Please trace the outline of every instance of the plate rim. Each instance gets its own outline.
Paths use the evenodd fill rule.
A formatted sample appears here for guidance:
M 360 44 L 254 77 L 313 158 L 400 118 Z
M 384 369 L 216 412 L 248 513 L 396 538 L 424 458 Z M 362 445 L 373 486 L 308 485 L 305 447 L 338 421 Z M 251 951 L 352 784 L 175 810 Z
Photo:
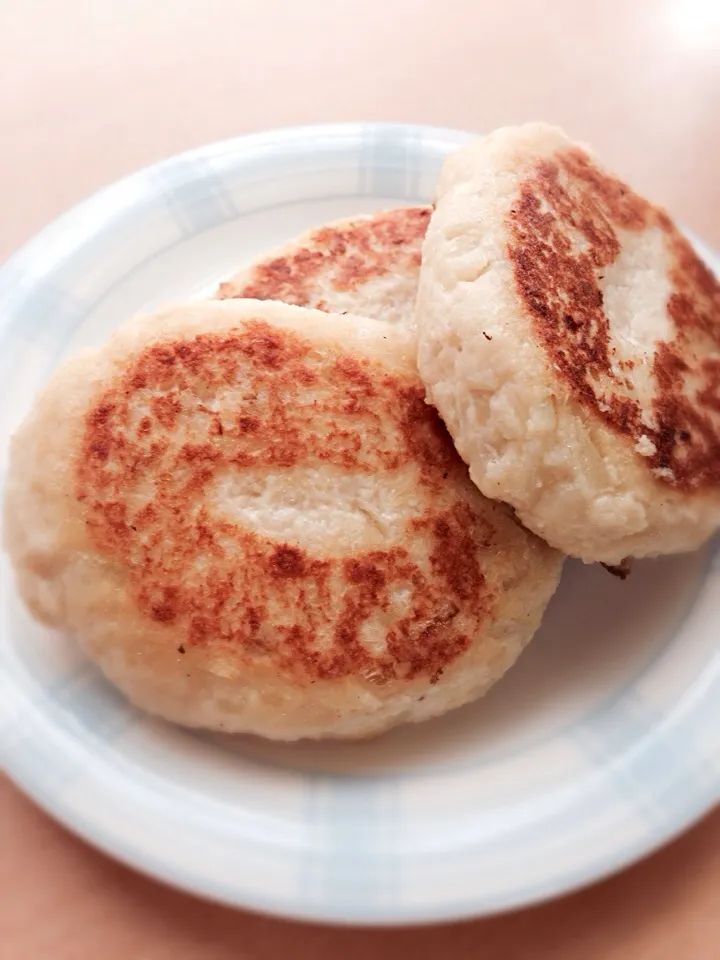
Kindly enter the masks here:
M 90 214 L 105 201 L 133 185 L 150 180 L 163 171 L 220 156 L 233 151 L 238 147 L 253 149 L 266 147 L 295 139 L 326 136 L 337 138 L 342 135 L 355 135 L 364 130 L 416 132 L 429 139 L 445 139 L 456 146 L 458 142 L 482 134 L 440 125 L 406 123 L 399 121 L 358 121 L 293 124 L 261 130 L 213 141 L 171 154 L 137 168 L 98 188 L 62 210 L 0 262 L 0 286 L 4 275 L 28 260 L 53 237 L 69 227 L 82 214 Z M 7 321 L 3 318 L 1 329 Z
M 132 854 L 119 849 L 113 842 L 88 828 L 70 813 L 61 813 L 44 792 L 3 766 L 4 773 L 19 790 L 57 823 L 93 849 L 139 874 L 186 895 L 191 895 L 205 902 L 219 905 L 236 910 L 249 910 L 266 917 L 305 923 L 318 923 L 340 928 L 384 928 L 430 927 L 512 914 L 570 896 L 613 877 L 638 864 L 645 858 L 660 852 L 702 821 L 711 811 L 717 802 L 717 790 L 710 789 L 707 796 L 690 805 L 686 816 L 680 819 L 661 837 L 645 842 L 641 839 L 628 847 L 622 856 L 598 869 L 591 866 L 571 883 L 548 888 L 534 896 L 522 899 L 510 898 L 499 906 L 484 909 L 470 904 L 454 911 L 423 908 L 421 912 L 397 911 L 397 916 L 375 914 L 364 917 L 344 915 L 307 908 L 290 908 L 249 896 L 241 899 L 193 883 L 192 878 L 180 878 L 159 866 L 133 858 Z
M 396 907 L 393 915 L 382 914 L 366 904 L 361 915 L 343 916 L 323 909 L 319 901 L 309 902 L 301 909 L 289 908 L 280 895 L 273 904 L 244 895 L 233 897 L 220 890 L 210 890 L 208 884 L 185 876 L 180 879 L 173 865 L 150 864 L 140 851 L 118 849 L 117 838 L 104 837 L 98 827 L 83 823 L 81 815 L 51 798 L 12 761 L 12 751 L 4 744 L 1 761 L 7 776 L 52 817 L 90 845 L 135 870 L 176 889 L 235 908 L 248 908 L 266 915 L 344 926 L 398 926 L 435 924 L 511 912 L 574 892 L 620 871 L 675 839 L 709 812 L 720 798 L 720 783 L 713 783 L 706 792 L 696 787 L 684 809 L 666 829 L 656 828 L 649 834 L 636 833 L 634 842 L 614 860 L 598 868 L 593 862 L 588 863 L 569 884 L 558 878 L 533 896 L 508 896 L 505 903 L 484 908 L 481 901 L 452 910 L 444 906 Z M 150 186 L 159 173 L 238 151 L 266 149 L 298 139 L 351 136 L 378 130 L 388 134 L 413 133 L 425 140 L 434 139 L 456 145 L 473 134 L 447 127 L 389 122 L 360 121 L 286 126 L 220 140 L 166 157 L 128 174 L 103 187 L 61 213 L 0 264 L 0 290 L 11 275 L 22 276 L 48 245 L 66 239 L 64 254 L 50 261 L 50 267 L 87 243 L 89 237 L 108 224 L 108 211 L 132 210 L 119 204 L 124 192 L 135 186 Z M 0 335 L 12 322 L 12 310 L 8 310 L 0 322 Z M 30 284 L 40 282 L 49 270 L 42 269 Z M 715 253 L 701 241 L 699 245 L 717 261 Z M 80 231 L 77 222 L 85 219 Z

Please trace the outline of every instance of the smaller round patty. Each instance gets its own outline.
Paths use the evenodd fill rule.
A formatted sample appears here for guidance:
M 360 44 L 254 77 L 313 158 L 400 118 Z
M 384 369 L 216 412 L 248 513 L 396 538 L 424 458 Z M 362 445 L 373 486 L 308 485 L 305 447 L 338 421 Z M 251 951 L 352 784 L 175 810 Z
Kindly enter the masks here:
M 485 499 L 473 485 L 436 412 L 427 405 L 415 365 L 413 335 L 385 323 L 357 317 L 344 318 L 268 301 L 213 301 L 173 307 L 126 323 L 105 346 L 68 361 L 56 372 L 13 441 L 5 504 L 6 541 L 22 595 L 35 616 L 74 634 L 107 675 L 139 706 L 183 724 L 283 738 L 371 735 L 402 721 L 423 720 L 474 699 L 501 677 L 533 634 L 560 577 L 561 556 L 521 527 L 506 508 Z
M 478 487 L 488 496 L 511 504 L 524 524 L 560 550 L 586 560 L 615 564 L 630 556 L 658 555 L 697 548 L 720 524 L 720 285 L 664 211 L 643 199 L 561 131 L 540 123 L 504 129 L 451 155 L 445 163 L 424 248 L 418 301 L 419 369 Z
M 402 207 L 331 223 L 311 230 L 279 249 L 259 258 L 220 286 L 216 294 L 218 299 L 247 298 L 275 300 L 334 313 L 348 312 L 414 328 L 415 322 L 414 312 L 422 244 L 430 214 L 430 207 Z

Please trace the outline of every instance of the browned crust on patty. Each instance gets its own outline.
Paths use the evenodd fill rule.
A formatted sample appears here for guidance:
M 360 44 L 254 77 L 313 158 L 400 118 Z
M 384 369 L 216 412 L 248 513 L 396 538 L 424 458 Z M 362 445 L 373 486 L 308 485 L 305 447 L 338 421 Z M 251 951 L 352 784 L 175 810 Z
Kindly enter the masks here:
M 533 165 L 510 209 L 508 254 L 513 265 L 516 287 L 549 360 L 574 397 L 618 434 L 635 443 L 645 436 L 654 444 L 655 453 L 643 458 L 659 481 L 681 490 L 704 490 L 720 483 L 720 357 L 714 356 L 720 347 L 720 285 L 664 211 L 650 204 L 618 179 L 598 168 L 587 154 L 579 148 L 565 148 Z M 655 389 L 650 409 L 643 410 L 628 376 L 630 369 L 614 362 L 608 320 L 603 306 L 602 283 L 603 271 L 618 258 L 624 231 L 639 231 L 654 228 L 663 231 L 671 289 L 666 308 L 676 330 L 672 341 L 658 344 L 651 365 Z
M 336 291 L 353 291 L 370 280 L 392 274 L 413 276 L 419 271 L 422 244 L 431 212 L 430 207 L 410 207 L 395 209 L 315 229 L 284 253 L 259 263 L 248 272 L 220 285 L 216 295 L 218 299 L 239 298 L 270 299 L 318 309 L 328 309 L 319 283 Z
M 255 319 L 232 331 L 154 343 L 135 356 L 87 413 L 83 443 L 76 464 L 76 491 L 94 544 L 127 571 L 130 593 L 145 618 L 173 627 L 172 637 L 186 648 L 210 646 L 238 663 L 260 660 L 302 682 L 359 675 L 375 683 L 426 676 L 433 680 L 470 645 L 470 636 L 453 625 L 460 610 L 478 626 L 494 607 L 495 597 L 482 572 L 481 553 L 494 545 L 495 530 L 460 494 L 432 507 L 434 497 L 466 473 L 436 412 L 424 402 L 424 389 L 415 375 L 395 375 L 367 360 L 321 350 L 294 332 Z M 420 562 L 404 543 L 340 558 L 267 537 L 215 514 L 204 493 L 219 473 L 270 470 L 323 462 L 356 474 L 388 473 L 415 463 L 428 508 L 408 523 L 407 541 L 423 536 L 425 555 Z M 373 655 L 359 639 L 363 624 L 378 611 L 387 611 L 394 586 L 409 590 L 407 616 L 391 618 L 381 650 Z M 226 390 L 235 391 L 236 403 L 213 402 Z M 317 635 L 333 637 L 329 646 L 317 647 Z

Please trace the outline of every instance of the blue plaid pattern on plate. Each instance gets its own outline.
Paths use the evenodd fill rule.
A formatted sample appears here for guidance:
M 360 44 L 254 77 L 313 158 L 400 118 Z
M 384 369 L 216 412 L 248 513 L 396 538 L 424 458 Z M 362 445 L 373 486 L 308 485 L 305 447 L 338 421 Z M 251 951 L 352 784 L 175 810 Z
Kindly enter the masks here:
M 183 731 L 137 712 L 85 661 L 72 642 L 33 623 L 16 598 L 8 563 L 2 559 L 0 654 L 0 759 L 11 777 L 58 819 L 103 850 L 150 875 L 223 902 L 301 918 L 360 923 L 420 922 L 485 914 L 551 897 L 612 872 L 666 841 L 708 810 L 720 796 L 720 658 L 717 639 L 720 608 L 720 562 L 716 542 L 694 555 L 641 563 L 630 580 L 621 584 L 598 570 L 570 562 L 542 629 L 516 667 L 485 700 L 431 723 L 395 731 L 373 743 L 283 745 Z M 5 469 L 7 440 L 50 370 L 71 350 L 100 341 L 126 316 L 166 299 L 203 295 L 245 260 L 317 223 L 386 206 L 430 201 L 444 155 L 470 136 L 453 130 L 391 124 L 344 124 L 282 130 L 211 145 L 140 171 L 92 197 L 44 230 L 0 270 L 1 473 Z M 698 241 L 699 250 L 716 270 L 719 260 Z

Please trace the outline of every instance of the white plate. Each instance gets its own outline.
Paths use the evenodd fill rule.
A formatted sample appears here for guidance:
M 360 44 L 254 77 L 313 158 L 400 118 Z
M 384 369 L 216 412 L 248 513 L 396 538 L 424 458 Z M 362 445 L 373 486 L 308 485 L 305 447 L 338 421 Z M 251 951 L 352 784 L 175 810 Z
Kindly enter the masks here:
M 302 918 L 367 923 L 418 922 L 483 914 L 547 898 L 616 870 L 681 830 L 718 800 L 720 788 L 720 660 L 716 635 L 720 608 L 720 555 L 712 545 L 697 554 L 641 564 L 624 584 L 599 569 L 570 563 L 541 631 L 515 669 L 484 701 L 431 723 L 400 729 L 371 743 L 275 745 L 248 738 L 221 738 L 177 729 L 133 711 L 65 639 L 34 625 L 17 602 L 4 560 L 0 654 L 0 755 L 9 774 L 56 817 L 100 848 L 153 876 L 219 901 Z M 162 300 L 203 294 L 241 262 L 317 223 L 363 211 L 431 198 L 442 156 L 467 136 L 448 130 L 391 125 L 342 125 L 288 130 L 238 139 L 175 158 L 129 177 L 82 204 L 44 231 L 0 271 L 0 379 L 4 393 L 0 422 L 3 469 L 7 435 L 27 409 L 33 393 L 58 360 L 81 345 L 100 342 L 125 316 Z

